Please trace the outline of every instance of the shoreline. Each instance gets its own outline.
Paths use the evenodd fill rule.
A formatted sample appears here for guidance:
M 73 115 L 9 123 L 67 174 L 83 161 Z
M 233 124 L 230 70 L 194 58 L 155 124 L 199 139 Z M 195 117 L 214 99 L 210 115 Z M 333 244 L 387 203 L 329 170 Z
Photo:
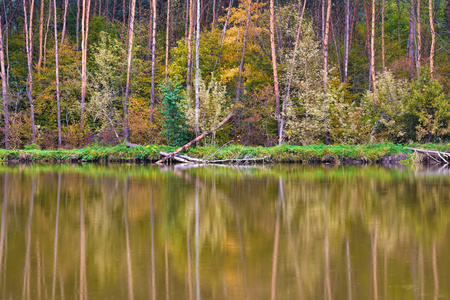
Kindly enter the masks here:
M 263 163 L 281 163 L 320 164 L 344 164 L 348 165 L 377 164 L 394 164 L 409 161 L 413 151 L 404 149 L 402 145 L 389 143 L 379 144 L 349 145 L 323 145 L 295 146 L 285 145 L 270 147 L 253 147 L 237 145 L 229 145 L 225 147 L 201 146 L 191 148 L 183 153 L 193 158 L 206 159 L 226 159 L 267 158 Z M 10 150 L 0 149 L 0 161 L 11 163 L 105 163 L 127 163 L 146 164 L 153 163 L 160 159 L 160 152 L 173 152 L 177 147 L 155 145 L 128 147 L 124 143 L 114 146 L 104 146 L 94 145 L 79 149 L 40 150 L 36 149 Z M 450 147 L 432 144 L 420 145 L 425 148 L 442 150 Z

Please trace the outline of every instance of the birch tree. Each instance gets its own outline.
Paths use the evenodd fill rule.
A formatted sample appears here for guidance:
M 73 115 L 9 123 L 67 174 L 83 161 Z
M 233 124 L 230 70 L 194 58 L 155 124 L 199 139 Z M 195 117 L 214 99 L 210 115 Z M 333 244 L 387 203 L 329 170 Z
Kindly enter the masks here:
M 152 16 L 151 14 L 152 22 L 152 50 L 151 83 L 151 96 L 150 117 L 150 124 L 154 123 L 153 122 L 153 115 L 155 100 L 155 78 L 156 56 L 156 5 L 157 0 L 153 0 L 151 1 L 152 5 Z
M 55 50 L 55 64 L 56 82 L 56 86 L 57 108 L 57 115 L 58 137 L 58 148 L 61 148 L 61 126 L 60 105 L 60 92 L 59 71 L 59 64 L 58 43 L 57 21 L 57 13 L 56 0 L 53 0 L 54 12 L 54 28 Z
M 2 17 L 0 14 L 0 68 L 2 84 L 2 99 L 3 111 L 5 126 L 5 149 L 9 149 L 9 117 L 8 111 L 7 88 L 7 84 L 6 75 L 4 54 L 3 35 L 2 21 Z
M 91 0 L 83 0 L 82 7 L 83 5 L 82 18 L 82 39 L 81 44 L 82 58 L 81 65 L 82 63 L 81 84 L 81 105 L 80 118 L 82 124 L 83 122 L 84 113 L 85 107 L 86 90 L 87 82 L 87 46 L 89 26 L 90 12 L 90 8 Z
M 131 11 L 129 20 L 128 37 L 127 65 L 126 86 L 124 102 L 123 109 L 123 115 L 124 137 L 127 142 L 129 134 L 128 129 L 128 124 L 127 115 L 128 101 L 130 81 L 131 68 L 132 52 L 133 44 L 134 28 L 135 8 L 136 4 L 136 0 L 131 0 L 131 5 L 130 9 Z M 153 75 L 152 78 L 153 80 Z
M 433 6 L 433 1 L 429 0 L 428 5 L 429 3 L 429 19 L 431 38 L 430 56 L 429 60 L 430 66 L 430 77 L 433 78 L 434 74 L 434 65 L 435 45 L 435 30 L 434 25 Z
M 327 112 L 328 108 L 327 101 L 328 76 L 328 51 L 329 31 L 330 27 L 331 7 L 331 0 L 328 0 L 327 6 L 326 19 L 323 23 L 324 28 L 323 47 L 323 81 L 324 103 L 324 108 L 325 112 L 324 121 L 324 143 L 329 145 L 328 128 L 328 119 Z
M 24 21 L 25 36 L 27 59 L 28 72 L 27 83 L 27 93 L 29 101 L 30 107 L 31 124 L 32 132 L 32 143 L 36 144 L 36 131 L 35 126 L 34 105 L 34 101 L 32 96 L 33 84 L 33 78 L 32 71 L 33 73 L 32 56 L 32 30 L 33 18 L 34 0 L 32 0 L 29 9 L 29 22 L 28 19 L 28 9 L 27 5 L 26 0 L 23 0 L 22 5 L 23 3 Z
M 270 0 L 270 32 L 271 54 L 273 74 L 274 85 L 275 103 L 275 113 L 277 121 L 277 124 L 279 139 L 278 143 L 281 144 L 282 142 L 281 128 L 280 107 L 279 89 L 278 80 L 278 73 L 276 53 L 275 36 L 275 15 L 274 0 Z
M 200 0 L 197 0 L 197 5 L 196 26 L 196 47 L 195 68 L 195 133 L 198 137 L 199 133 L 199 126 L 198 122 L 199 114 L 199 78 L 200 74 L 199 65 L 199 51 L 200 29 L 200 18 L 201 12 L 200 7 Z

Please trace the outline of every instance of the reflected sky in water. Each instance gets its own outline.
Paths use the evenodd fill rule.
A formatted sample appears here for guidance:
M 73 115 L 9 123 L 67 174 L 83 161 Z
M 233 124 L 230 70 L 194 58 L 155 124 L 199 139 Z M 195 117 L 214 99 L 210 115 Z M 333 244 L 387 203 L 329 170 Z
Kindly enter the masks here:
M 1 165 L 0 170 L 1 203 L 0 260 L 0 299 L 368 299 L 436 299 L 450 298 L 449 273 L 450 261 L 445 258 L 450 249 L 448 228 L 450 217 L 450 177 L 448 169 L 414 169 L 405 167 L 389 168 L 377 166 L 310 166 L 292 165 L 244 168 L 217 167 L 187 168 L 162 168 L 154 166 L 114 165 L 52 165 L 11 166 Z

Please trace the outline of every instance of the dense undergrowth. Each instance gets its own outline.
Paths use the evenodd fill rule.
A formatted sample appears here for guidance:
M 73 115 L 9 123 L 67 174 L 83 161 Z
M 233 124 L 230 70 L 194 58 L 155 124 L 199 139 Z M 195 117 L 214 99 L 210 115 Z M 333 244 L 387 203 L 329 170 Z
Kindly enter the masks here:
M 250 147 L 238 145 L 230 145 L 222 148 L 213 146 L 192 147 L 182 154 L 194 157 L 211 160 L 255 158 L 266 158 L 265 161 L 281 163 L 322 163 L 326 162 L 337 163 L 354 162 L 371 163 L 400 154 L 408 154 L 413 151 L 405 149 L 403 145 L 390 143 L 382 143 L 378 144 L 350 145 L 325 145 L 293 146 L 285 144 L 273 147 Z M 128 147 L 124 144 L 113 146 L 104 146 L 94 145 L 79 149 L 40 150 L 36 147 L 30 146 L 22 150 L 8 150 L 0 149 L 0 160 L 5 161 L 38 162 L 136 162 L 140 163 L 153 162 L 160 158 L 159 151 L 170 152 L 175 151 L 174 147 L 155 145 Z M 430 144 L 425 145 L 415 144 L 407 145 L 412 147 L 450 152 L 450 145 Z

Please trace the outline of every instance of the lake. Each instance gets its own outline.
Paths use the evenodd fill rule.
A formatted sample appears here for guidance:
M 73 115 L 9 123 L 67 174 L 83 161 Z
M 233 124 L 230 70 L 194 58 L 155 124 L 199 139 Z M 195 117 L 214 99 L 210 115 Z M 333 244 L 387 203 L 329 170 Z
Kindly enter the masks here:
M 0 299 L 424 299 L 450 298 L 450 262 L 446 256 L 450 251 L 450 178 L 449 169 L 369 166 L 323 166 L 277 165 L 248 167 L 244 168 L 217 166 L 180 169 L 121 164 L 117 165 L 0 165 L 1 224 L 0 239 Z

